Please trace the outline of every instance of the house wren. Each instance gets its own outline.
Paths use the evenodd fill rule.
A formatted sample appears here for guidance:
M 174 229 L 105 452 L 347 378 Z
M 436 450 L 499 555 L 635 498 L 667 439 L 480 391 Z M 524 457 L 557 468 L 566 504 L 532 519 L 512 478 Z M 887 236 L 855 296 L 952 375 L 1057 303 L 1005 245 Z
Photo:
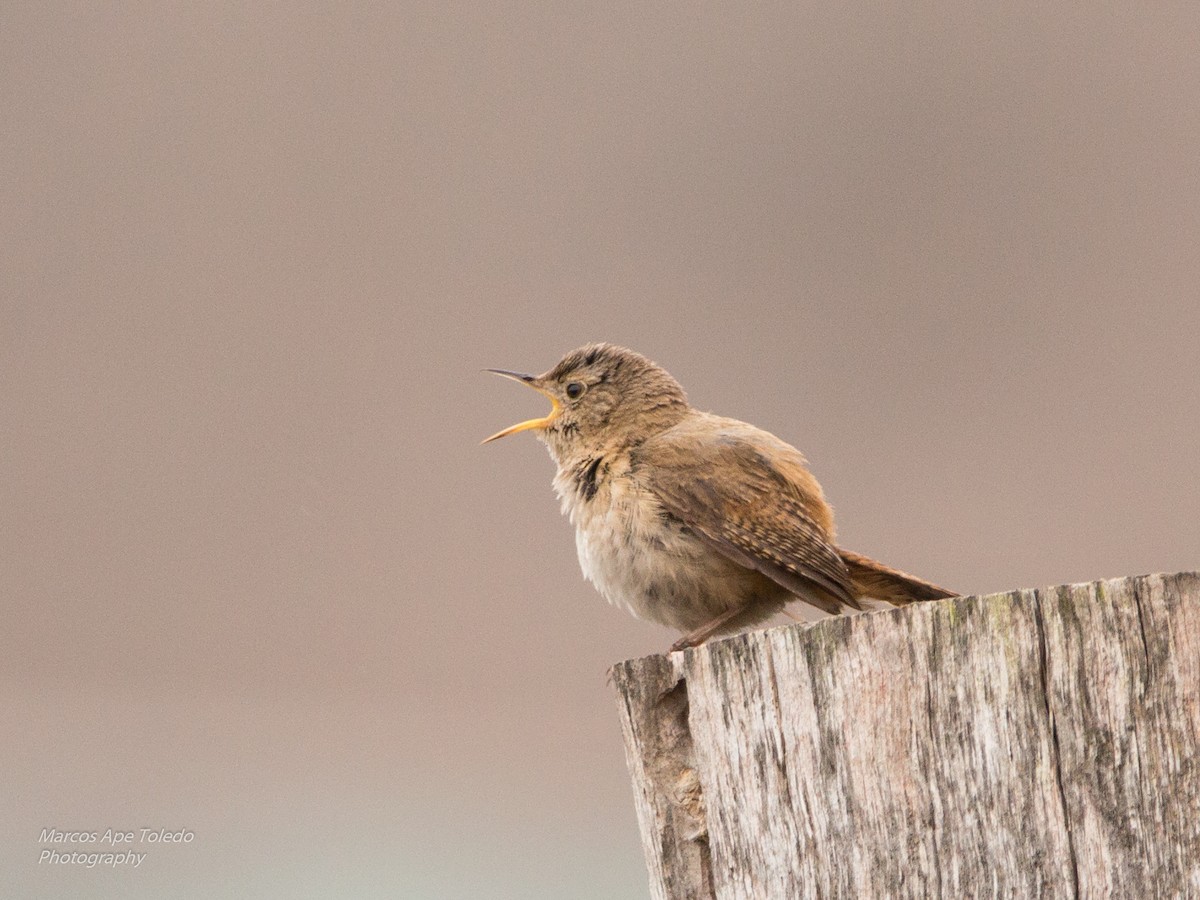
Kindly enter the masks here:
M 671 650 L 700 645 L 712 635 L 731 632 L 763 621 L 797 599 L 832 614 L 861 609 L 868 598 L 896 605 L 948 597 L 954 593 L 836 546 L 832 511 L 800 452 L 775 436 L 743 422 L 693 409 L 677 381 L 666 370 L 631 350 L 604 343 L 587 345 L 568 354 L 541 376 L 488 370 L 524 383 L 550 398 L 552 409 L 545 417 L 521 422 L 486 439 L 483 443 L 531 429 L 546 445 L 558 468 L 552 484 L 574 528 L 582 572 L 606 599 L 638 616 L 684 632 Z

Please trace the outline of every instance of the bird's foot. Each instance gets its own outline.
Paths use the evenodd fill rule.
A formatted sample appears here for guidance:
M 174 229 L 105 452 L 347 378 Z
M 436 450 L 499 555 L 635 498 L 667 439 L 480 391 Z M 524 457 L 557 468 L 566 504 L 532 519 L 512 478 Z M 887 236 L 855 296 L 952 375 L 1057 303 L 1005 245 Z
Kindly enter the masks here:
M 744 611 L 743 608 L 734 608 L 725 612 L 682 636 L 672 645 L 670 652 L 696 647 L 704 643 L 731 620 Z

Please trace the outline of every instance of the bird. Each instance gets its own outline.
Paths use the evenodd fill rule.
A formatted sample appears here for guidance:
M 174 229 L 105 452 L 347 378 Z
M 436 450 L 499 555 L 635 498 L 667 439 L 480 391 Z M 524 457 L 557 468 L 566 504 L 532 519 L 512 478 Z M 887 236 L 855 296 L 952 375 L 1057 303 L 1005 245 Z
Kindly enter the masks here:
M 549 371 L 537 376 L 501 369 L 484 370 L 519 382 L 547 396 L 552 408 L 546 416 L 523 421 L 485 438 L 484 444 L 521 432 L 532 431 L 547 447 L 556 467 L 552 485 L 575 532 L 577 554 L 584 577 L 611 603 L 639 617 L 682 632 L 670 651 L 700 646 L 713 636 L 741 631 L 765 621 L 796 600 L 831 615 L 864 610 L 872 600 L 896 606 L 959 595 L 837 545 L 833 511 L 801 452 L 775 435 L 747 423 L 693 408 L 680 384 L 665 369 L 635 351 L 608 343 L 591 343 L 567 353 Z

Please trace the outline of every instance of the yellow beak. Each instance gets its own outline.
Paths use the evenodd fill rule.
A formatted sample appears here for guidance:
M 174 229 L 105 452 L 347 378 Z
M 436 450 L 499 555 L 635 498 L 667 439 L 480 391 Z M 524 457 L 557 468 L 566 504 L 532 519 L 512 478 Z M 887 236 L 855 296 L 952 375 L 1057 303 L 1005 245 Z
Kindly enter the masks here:
M 552 406 L 550 413 L 544 417 L 524 421 L 504 429 L 480 442 L 484 444 L 518 432 L 546 428 L 553 420 L 559 411 L 560 405 L 558 401 L 552 394 L 533 383 L 535 379 L 534 376 L 498 369 L 485 370 L 512 379 L 533 388 L 551 400 Z

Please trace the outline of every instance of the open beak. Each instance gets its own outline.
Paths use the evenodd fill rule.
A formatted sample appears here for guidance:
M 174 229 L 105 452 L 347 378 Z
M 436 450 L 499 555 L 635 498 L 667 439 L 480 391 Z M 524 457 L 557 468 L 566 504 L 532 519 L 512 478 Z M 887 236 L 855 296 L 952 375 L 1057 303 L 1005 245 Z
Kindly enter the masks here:
M 486 371 L 506 377 L 531 387 L 551 400 L 552 406 L 550 413 L 544 417 L 521 422 L 500 431 L 481 442 L 484 444 L 512 434 L 527 430 L 542 429 L 547 427 L 559 411 L 560 406 L 556 398 L 547 391 L 535 384 L 535 376 L 498 369 L 487 369 Z

